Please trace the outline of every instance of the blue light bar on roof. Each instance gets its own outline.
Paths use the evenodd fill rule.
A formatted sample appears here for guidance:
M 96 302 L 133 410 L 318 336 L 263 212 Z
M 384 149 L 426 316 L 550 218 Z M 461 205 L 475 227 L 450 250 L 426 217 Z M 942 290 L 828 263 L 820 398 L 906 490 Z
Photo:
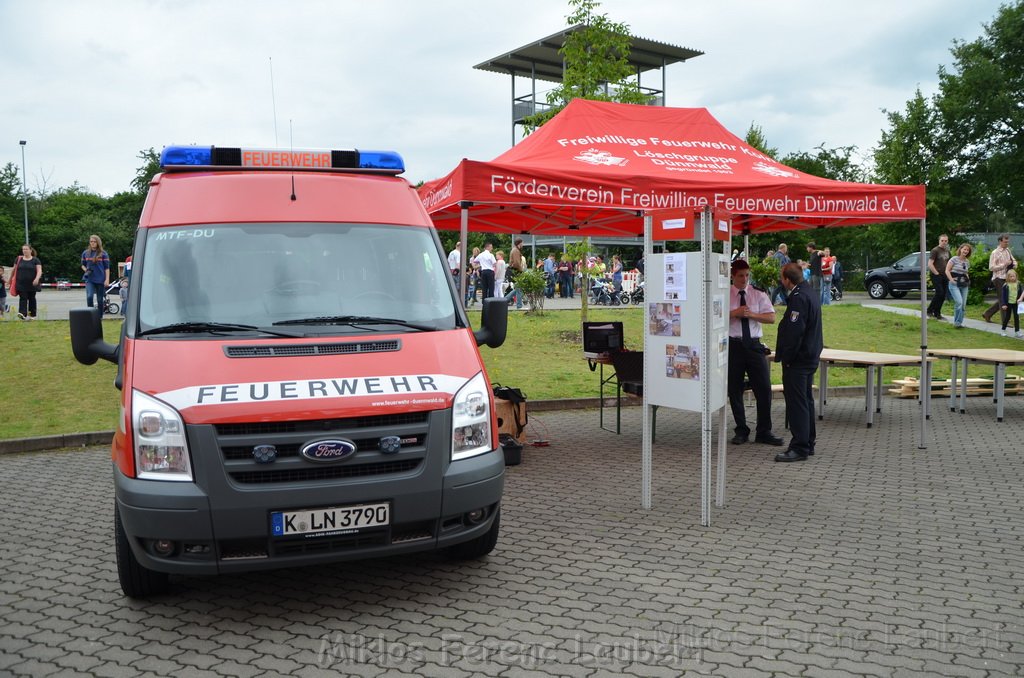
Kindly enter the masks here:
M 254 168 L 308 170 L 326 170 L 335 169 L 362 170 L 393 174 L 404 172 L 404 161 L 397 152 L 386 151 L 332 150 L 306 149 L 272 149 L 202 146 L 166 146 L 161 153 L 160 164 L 164 168 Z

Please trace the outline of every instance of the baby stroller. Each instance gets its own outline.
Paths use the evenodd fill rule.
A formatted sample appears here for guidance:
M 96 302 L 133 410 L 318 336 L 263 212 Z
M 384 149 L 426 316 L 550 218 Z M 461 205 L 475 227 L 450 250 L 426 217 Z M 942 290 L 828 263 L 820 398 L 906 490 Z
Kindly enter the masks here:
M 118 278 L 118 279 L 109 284 L 105 289 L 104 294 L 108 297 L 112 295 L 115 297 L 119 298 L 120 290 L 120 282 L 125 278 Z
M 109 315 L 116 315 L 120 312 L 121 308 L 119 303 L 120 297 L 121 281 L 126 278 L 119 278 L 110 284 L 104 291 L 104 314 Z
M 644 290 L 645 282 L 641 280 L 636 286 L 633 291 L 629 296 L 629 300 L 632 304 L 637 305 L 642 304 L 644 300 Z
M 621 305 L 620 293 L 616 293 L 613 285 L 610 281 L 598 279 L 593 279 L 591 291 L 593 299 L 593 303 L 604 305 Z

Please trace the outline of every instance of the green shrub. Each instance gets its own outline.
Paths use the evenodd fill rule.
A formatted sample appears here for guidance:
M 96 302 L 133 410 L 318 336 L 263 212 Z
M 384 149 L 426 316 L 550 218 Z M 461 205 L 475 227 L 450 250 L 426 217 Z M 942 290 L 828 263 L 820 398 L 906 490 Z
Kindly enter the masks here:
M 531 309 L 528 313 L 543 314 L 543 309 L 545 282 L 543 273 L 535 269 L 528 269 L 517 275 L 515 282 L 516 287 L 524 294 L 525 300 Z
M 991 283 L 991 272 L 988 267 L 989 263 L 990 249 L 983 243 L 978 243 L 974 248 L 970 260 L 970 286 L 968 294 L 968 304 L 983 304 L 985 292 Z
M 769 291 L 778 286 L 780 278 L 780 267 L 777 259 L 773 257 L 765 260 L 749 262 L 751 269 L 751 280 L 755 286 L 766 291 Z

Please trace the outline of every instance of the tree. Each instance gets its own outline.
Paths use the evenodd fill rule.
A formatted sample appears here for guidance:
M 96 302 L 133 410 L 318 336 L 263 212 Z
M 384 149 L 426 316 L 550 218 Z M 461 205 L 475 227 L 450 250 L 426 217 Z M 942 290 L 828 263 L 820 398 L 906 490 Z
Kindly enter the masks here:
M 136 171 L 136 175 L 131 182 L 131 188 L 138 194 L 145 195 L 148 190 L 151 181 L 154 176 L 161 171 L 159 153 L 156 152 L 154 148 L 150 147 L 151 148 L 138 152 L 137 157 L 144 162 Z
M 628 60 L 631 43 L 631 36 L 628 24 L 611 21 L 606 15 L 594 13 L 601 3 L 596 0 L 568 0 L 574 11 L 567 16 L 567 26 L 583 25 L 583 28 L 568 35 L 559 51 L 564 59 L 563 82 L 548 93 L 547 100 L 551 108 L 523 119 L 527 132 L 533 131 L 553 117 L 572 100 L 577 98 L 625 103 L 647 104 L 651 98 L 641 91 L 637 75 Z
M 1024 0 L 1018 0 L 1000 7 L 992 23 L 985 25 L 983 35 L 972 42 L 955 41 L 951 50 L 954 60 L 951 70 L 939 67 L 940 92 L 936 99 L 936 106 L 942 120 L 942 139 L 950 151 L 951 177 L 966 180 L 960 186 L 977 185 L 984 206 L 989 210 L 998 210 L 1019 219 L 1024 207 L 1024 102 Z
M 766 155 L 774 159 L 778 159 L 778 148 L 769 146 L 767 140 L 761 127 L 752 122 L 750 127 L 747 132 L 744 139 L 747 144 Z

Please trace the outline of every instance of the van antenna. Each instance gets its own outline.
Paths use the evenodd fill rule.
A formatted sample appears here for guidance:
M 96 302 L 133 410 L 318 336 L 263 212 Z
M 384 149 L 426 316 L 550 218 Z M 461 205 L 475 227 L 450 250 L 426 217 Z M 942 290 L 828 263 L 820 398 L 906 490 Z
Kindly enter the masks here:
M 294 153 L 293 135 L 292 126 L 292 121 L 293 120 L 289 119 L 289 148 L 290 152 Z M 293 170 L 291 177 L 292 192 L 290 197 L 293 202 L 297 199 L 295 189 L 295 175 Z
M 275 148 L 278 144 L 278 132 L 277 127 L 276 104 L 276 96 L 274 88 L 273 68 L 272 63 L 272 57 L 268 57 L 269 63 L 270 79 L 272 100 L 273 120 L 274 122 Z

